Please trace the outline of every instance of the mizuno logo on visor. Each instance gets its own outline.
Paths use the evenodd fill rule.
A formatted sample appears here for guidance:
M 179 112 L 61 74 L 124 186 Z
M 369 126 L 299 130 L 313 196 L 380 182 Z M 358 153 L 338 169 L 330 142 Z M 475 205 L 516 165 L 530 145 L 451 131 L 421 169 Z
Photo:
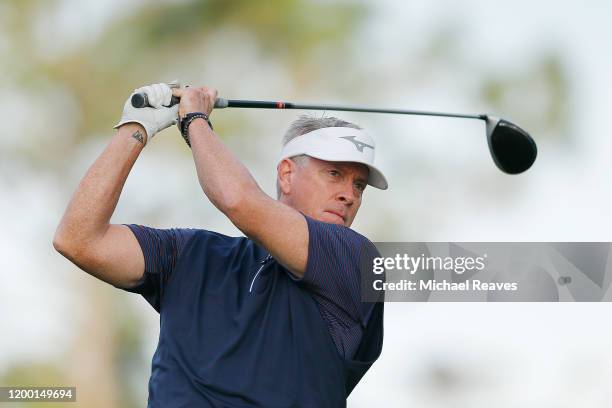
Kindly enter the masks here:
M 363 153 L 363 149 L 366 147 L 370 148 L 374 150 L 374 146 L 369 145 L 363 142 L 356 140 L 355 141 L 356 136 L 344 136 L 346 137 L 341 137 L 339 138 L 345 139 L 349 141 L 354 144 L 356 148 L 359 152 Z

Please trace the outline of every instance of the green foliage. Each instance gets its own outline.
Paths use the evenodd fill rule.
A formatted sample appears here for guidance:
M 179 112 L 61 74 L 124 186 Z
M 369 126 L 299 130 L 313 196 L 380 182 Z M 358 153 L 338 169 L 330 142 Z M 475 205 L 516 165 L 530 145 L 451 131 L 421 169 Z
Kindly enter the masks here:
M 71 386 L 69 385 L 64 385 L 64 374 L 54 362 L 49 362 L 40 361 L 36 362 L 25 362 L 22 364 L 17 364 L 10 367 L 0 378 L 0 383 L 4 386 L 33 386 L 47 386 L 51 385 L 60 386 Z
M 113 330 L 115 347 L 114 364 L 116 371 L 115 378 L 119 379 L 116 383 L 121 384 L 119 399 L 120 397 L 122 407 L 137 407 L 142 405 L 143 393 L 136 392 L 137 389 L 146 390 L 148 381 L 142 375 L 150 370 L 150 359 L 143 359 L 142 350 L 144 341 L 143 334 L 144 330 L 141 319 L 127 303 L 120 298 L 118 302 L 113 303 L 113 314 L 115 317 Z
M 540 137 L 554 137 L 566 141 L 569 137 L 566 131 L 570 126 L 570 118 L 568 102 L 569 98 L 569 79 L 564 67 L 563 61 L 555 54 L 547 54 L 528 66 L 526 71 L 509 76 L 490 75 L 482 84 L 481 93 L 484 100 L 499 112 L 515 112 L 515 116 L 521 118 L 522 125 L 527 129 Z
M 81 127 L 78 131 L 78 138 L 91 136 L 95 131 L 107 131 L 118 118 L 123 101 L 135 86 L 157 81 L 179 61 L 184 64 L 198 63 L 198 50 L 207 44 L 212 33 L 221 29 L 245 32 L 257 43 L 257 51 L 264 57 L 277 61 L 291 71 L 309 63 L 309 57 L 324 42 L 326 46 L 335 45 L 340 49 L 365 14 L 363 7 L 351 4 L 327 4 L 302 0 L 246 1 L 215 0 L 184 2 L 178 4 L 158 3 L 146 3 L 132 14 L 118 17 L 94 43 L 84 43 L 75 51 L 50 61 L 44 60 L 31 52 L 36 49 L 31 33 L 34 20 L 27 17 L 40 15 L 36 8 L 51 8 L 50 4 L 34 1 L 10 3 L 10 35 L 15 48 L 13 56 L 14 68 L 11 72 L 16 82 L 31 88 L 47 83 L 59 84 L 69 89 L 81 110 Z M 217 61 L 212 54 L 209 60 L 211 64 L 224 64 L 232 61 Z
M 59 387 L 63 386 L 67 387 L 74 386 L 66 381 L 64 372 L 59 367 L 56 363 L 43 361 L 32 362 L 28 361 L 21 361 L 23 362 L 10 366 L 0 377 L 0 386 L 7 387 L 13 386 L 18 387 L 45 387 L 52 386 Z M 17 405 L 21 408 L 27 408 L 44 407 L 49 405 L 49 403 L 33 402 L 21 402 Z M 53 403 L 50 405 L 56 405 L 59 403 Z

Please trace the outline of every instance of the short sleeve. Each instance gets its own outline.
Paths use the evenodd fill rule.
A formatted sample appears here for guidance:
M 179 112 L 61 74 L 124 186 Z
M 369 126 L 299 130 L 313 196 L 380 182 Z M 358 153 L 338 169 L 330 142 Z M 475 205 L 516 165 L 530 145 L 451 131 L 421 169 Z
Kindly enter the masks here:
M 141 294 L 159 313 L 161 308 L 161 302 L 166 284 L 171 276 L 183 249 L 189 239 L 198 230 L 192 229 L 157 229 L 140 225 L 130 224 L 128 226 L 139 242 L 144 258 L 145 267 L 144 274 L 140 281 L 134 286 L 130 288 L 120 288 L 126 291 Z
M 325 313 L 334 314 L 333 318 L 343 321 L 345 327 L 349 327 L 355 322 L 364 328 L 371 313 L 372 305 L 361 301 L 361 275 L 360 266 L 364 264 L 363 260 L 380 256 L 375 246 L 366 238 L 348 227 L 322 222 L 306 217 L 309 231 L 309 244 L 307 266 L 304 276 L 300 281 L 323 300 L 320 304 L 332 306 L 326 308 Z

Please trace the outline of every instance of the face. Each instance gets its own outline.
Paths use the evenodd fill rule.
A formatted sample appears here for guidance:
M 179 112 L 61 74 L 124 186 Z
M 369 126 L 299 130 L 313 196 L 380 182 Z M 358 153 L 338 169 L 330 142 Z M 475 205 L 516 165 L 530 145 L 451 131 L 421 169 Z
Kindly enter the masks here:
M 299 164 L 290 159 L 283 160 L 279 165 L 278 171 L 281 194 L 281 201 L 302 212 L 310 217 L 320 221 L 348 226 L 351 225 L 361 204 L 362 196 L 366 186 L 369 170 L 364 164 L 349 162 L 329 162 L 309 157 Z

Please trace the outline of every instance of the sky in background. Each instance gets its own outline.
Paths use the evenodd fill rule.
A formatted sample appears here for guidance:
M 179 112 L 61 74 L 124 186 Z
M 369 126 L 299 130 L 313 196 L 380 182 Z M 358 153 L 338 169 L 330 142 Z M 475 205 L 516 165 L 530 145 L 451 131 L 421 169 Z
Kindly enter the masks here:
M 377 138 L 377 163 L 388 175 L 390 191 L 368 190 L 354 228 L 375 241 L 612 241 L 612 166 L 608 158 L 612 145 L 612 127 L 608 119 L 612 105 L 612 56 L 610 50 L 612 3 L 600 1 L 562 3 L 550 1 L 445 1 L 409 2 L 377 1 L 364 26 L 351 43 L 365 73 L 361 91 L 347 103 L 469 113 L 490 112 L 477 93 L 477 78 L 490 75 L 517 77 L 531 73 L 529 62 L 552 50 L 558 54 L 568 81 L 567 125 L 560 130 L 537 127 L 538 158 L 532 169 L 520 176 L 506 176 L 495 168 L 487 150 L 484 127 L 479 121 L 347 114 L 341 117 L 360 123 Z M 382 356 L 349 398 L 350 407 L 457 406 L 535 407 L 608 406 L 610 399 L 612 325 L 608 318 L 612 309 L 607 303 L 569 304 L 421 304 L 391 303 L 386 305 L 384 350 Z M 75 185 L 107 141 L 102 137 L 84 142 L 70 167 L 69 186 L 59 190 L 55 176 L 11 162 L 0 163 L 0 212 L 3 226 L 0 236 L 0 325 L 0 372 L 14 361 L 50 359 L 70 343 L 76 321 L 88 318 L 78 291 L 84 274 L 53 251 L 50 239 Z M 130 176 L 114 218 L 124 223 L 152 214 L 167 213 L 155 226 L 195 226 L 233 235 L 239 233 L 206 202 L 196 211 L 181 212 L 168 197 L 176 197 L 176 201 L 203 199 L 197 178 L 174 182 L 193 172 L 193 164 L 183 152 L 165 152 L 162 144 L 148 146 Z M 115 1 L 66 2 L 61 11 L 40 19 L 40 44 L 53 57 L 86 41 L 93 41 L 110 20 L 139 7 L 140 1 L 127 6 Z M 325 103 L 344 102 L 343 95 L 319 89 L 297 93 L 280 71 L 249 52 L 248 45 L 225 50 L 222 37 L 213 47 L 216 55 L 225 52 L 228 58 L 205 68 L 201 79 L 241 66 L 257 61 L 250 74 L 259 81 L 236 80 L 241 86 L 228 98 L 278 97 Z M 243 117 L 257 124 L 257 140 L 231 137 L 225 142 L 236 152 L 268 193 L 274 193 L 274 171 L 279 135 L 296 115 L 289 112 L 247 112 Z M 117 301 L 126 300 L 141 317 L 150 339 L 142 352 L 150 359 L 156 347 L 159 317 L 143 299 L 93 282 Z M 524 110 L 500 113 L 522 125 L 536 123 L 541 91 L 521 87 L 506 97 Z M 0 90 L 0 111 L 6 115 L 0 148 L 18 142 L 19 122 L 9 119 L 27 115 L 11 104 L 12 92 Z M 434 32 L 441 33 L 452 49 L 437 60 L 425 48 Z M 428 55 L 437 62 L 430 70 L 425 62 L 401 69 L 421 55 Z M 225 119 L 233 113 L 222 111 L 214 114 Z M 55 35 L 44 37 L 50 27 Z

